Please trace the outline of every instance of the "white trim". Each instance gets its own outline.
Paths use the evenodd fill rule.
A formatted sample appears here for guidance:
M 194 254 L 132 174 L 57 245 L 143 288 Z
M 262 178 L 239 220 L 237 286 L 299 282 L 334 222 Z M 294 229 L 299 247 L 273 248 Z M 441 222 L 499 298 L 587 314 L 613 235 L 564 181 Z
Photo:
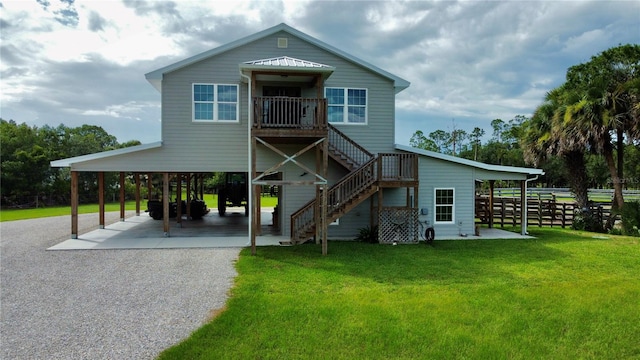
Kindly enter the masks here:
M 342 104 L 343 110 L 343 122 L 333 122 L 329 121 L 330 124 L 335 125 L 368 125 L 369 94 L 368 88 L 343 87 L 337 86 L 326 86 L 324 89 L 324 95 L 327 99 L 327 89 L 341 89 L 343 92 L 344 103 Z M 348 94 L 349 90 L 365 90 L 365 106 L 357 105 L 348 105 Z M 348 111 L 350 106 L 353 107 L 364 107 L 364 122 L 349 122 L 349 113 Z M 331 104 L 327 101 L 327 107 L 336 106 L 339 104 Z
M 192 118 L 192 122 L 197 123 L 239 123 L 240 121 L 239 117 L 240 99 L 240 89 L 238 84 L 214 83 L 192 83 L 191 86 L 192 99 L 191 97 Z M 218 99 L 218 86 L 232 86 L 236 88 L 236 102 L 234 103 L 236 106 L 236 120 L 218 120 L 218 106 L 221 104 L 233 104 L 230 102 L 220 102 Z M 197 103 L 212 104 L 212 119 L 196 119 L 195 116 L 196 111 L 195 108 L 196 103 L 195 96 L 195 85 L 213 86 L 213 101 L 197 101 Z
M 395 144 L 395 149 L 442 160 L 473 167 L 489 171 L 514 173 L 536 175 L 544 175 L 544 171 L 540 169 L 497 165 L 493 165 L 444 154 L 426 150 L 415 148 L 408 146 L 399 144 Z
M 162 141 L 152 143 L 117 149 L 96 153 L 79 156 L 51 161 L 50 164 L 51 167 L 70 167 L 74 164 L 89 161 L 102 159 L 114 156 L 129 154 L 135 152 L 158 148 L 162 146 Z
M 433 200 L 434 208 L 433 216 L 434 224 L 455 224 L 455 218 L 456 218 L 455 214 L 456 210 L 455 207 L 456 201 L 455 192 L 455 188 L 443 187 L 434 188 L 434 196 Z M 447 204 L 438 205 L 437 200 L 437 196 L 436 194 L 438 190 L 442 191 L 443 190 L 452 190 L 452 198 L 453 202 L 451 205 Z M 438 207 L 447 207 L 451 206 L 452 214 L 451 212 L 452 217 L 451 221 L 437 221 L 437 211 Z

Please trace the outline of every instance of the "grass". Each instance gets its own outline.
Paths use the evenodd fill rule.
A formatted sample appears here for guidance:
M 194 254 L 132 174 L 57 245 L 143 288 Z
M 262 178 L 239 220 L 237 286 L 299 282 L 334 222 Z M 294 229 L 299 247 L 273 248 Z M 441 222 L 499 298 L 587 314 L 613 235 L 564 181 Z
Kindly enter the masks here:
M 239 273 L 227 304 L 212 321 L 193 333 L 191 337 L 161 354 L 160 359 L 419 359 L 437 358 L 458 359 L 640 359 L 640 244 L 637 238 L 608 235 L 606 239 L 596 238 L 594 234 L 557 229 L 531 229 L 536 240 L 499 240 L 439 241 L 434 246 L 420 245 L 385 246 L 351 242 L 330 242 L 328 256 L 322 257 L 319 245 L 259 248 L 256 257 L 244 248 L 236 265 Z
M 69 206 L 54 206 L 50 207 L 45 207 L 25 209 L 3 209 L 0 213 L 0 221 L 8 221 L 28 219 L 66 215 L 70 215 L 71 211 Z M 78 208 L 78 213 L 81 214 L 98 212 L 98 204 L 81 204 Z M 119 203 L 107 203 L 105 206 L 105 211 L 119 211 L 120 207 Z M 126 201 L 125 206 L 126 210 L 135 210 L 135 201 Z M 146 203 L 144 206 L 141 202 L 141 212 L 146 208 Z
M 2 209 L 0 212 L 0 222 L 18 220 L 55 216 L 68 215 L 71 213 L 70 206 L 54 206 L 52 207 L 44 207 L 29 209 Z M 98 204 L 80 204 L 78 210 L 79 214 L 94 213 L 98 212 Z M 204 199 L 210 209 L 217 209 L 217 194 L 205 194 Z M 277 197 L 261 197 L 261 203 L 262 207 L 274 207 L 277 203 Z M 105 204 L 105 211 L 109 212 L 114 211 L 119 211 L 120 207 L 119 202 Z M 125 205 L 125 209 L 131 211 L 135 211 L 135 201 L 126 201 Z M 146 200 L 141 201 L 141 211 L 146 210 Z

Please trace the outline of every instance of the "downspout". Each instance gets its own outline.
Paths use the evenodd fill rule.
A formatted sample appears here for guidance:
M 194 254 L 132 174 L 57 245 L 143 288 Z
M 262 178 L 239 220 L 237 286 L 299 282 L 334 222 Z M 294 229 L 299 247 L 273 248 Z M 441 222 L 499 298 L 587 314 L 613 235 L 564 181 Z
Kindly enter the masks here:
M 247 150 L 248 162 L 247 179 L 249 187 L 248 198 L 249 218 L 248 217 L 249 229 L 249 234 L 250 240 L 253 239 L 253 211 L 254 189 L 252 181 L 253 179 L 253 174 L 251 173 L 252 165 L 251 137 L 252 115 L 252 111 L 251 107 L 252 101 L 252 88 L 251 77 L 247 75 L 243 74 L 242 70 L 239 69 L 240 76 L 247 80 L 248 96 L 247 109 L 248 113 L 247 132 Z
M 528 235 L 527 228 L 528 219 L 527 215 L 528 211 L 528 205 L 527 201 L 528 197 L 527 194 L 528 186 L 528 182 L 537 180 L 539 176 L 540 175 L 536 175 L 535 177 L 528 179 L 525 180 L 524 193 L 525 191 L 523 210 L 523 223 L 521 226 L 521 235 Z

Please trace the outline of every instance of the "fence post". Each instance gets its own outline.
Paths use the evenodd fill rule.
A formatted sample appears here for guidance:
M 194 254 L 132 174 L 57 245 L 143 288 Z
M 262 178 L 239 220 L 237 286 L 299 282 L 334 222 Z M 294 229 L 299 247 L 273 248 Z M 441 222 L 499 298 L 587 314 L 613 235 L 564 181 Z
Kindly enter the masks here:
M 541 197 L 540 199 L 539 197 L 538 206 L 538 210 L 537 208 L 538 216 L 538 223 L 539 227 L 542 227 L 543 219 L 542 201 Z

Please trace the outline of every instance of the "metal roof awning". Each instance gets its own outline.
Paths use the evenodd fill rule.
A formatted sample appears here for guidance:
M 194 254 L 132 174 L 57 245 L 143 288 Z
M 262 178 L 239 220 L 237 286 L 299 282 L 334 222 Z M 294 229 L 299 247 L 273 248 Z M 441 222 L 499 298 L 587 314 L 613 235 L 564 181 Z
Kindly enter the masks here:
M 334 71 L 335 67 L 306 60 L 294 58 L 286 56 L 255 60 L 245 62 L 239 64 L 239 68 L 244 74 L 249 75 L 253 72 L 265 74 L 290 74 L 294 76 L 310 76 L 314 74 L 321 74 L 324 79 L 328 78 Z

